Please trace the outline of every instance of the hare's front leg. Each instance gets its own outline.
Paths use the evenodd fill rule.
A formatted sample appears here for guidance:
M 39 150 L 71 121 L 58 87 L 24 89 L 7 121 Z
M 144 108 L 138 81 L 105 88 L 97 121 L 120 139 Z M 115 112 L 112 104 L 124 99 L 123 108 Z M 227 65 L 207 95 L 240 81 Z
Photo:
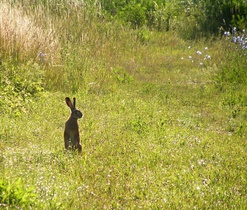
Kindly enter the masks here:
M 70 139 L 69 141 L 70 137 L 65 131 L 64 133 L 64 139 L 65 147 L 68 151 L 69 148 L 70 142 Z

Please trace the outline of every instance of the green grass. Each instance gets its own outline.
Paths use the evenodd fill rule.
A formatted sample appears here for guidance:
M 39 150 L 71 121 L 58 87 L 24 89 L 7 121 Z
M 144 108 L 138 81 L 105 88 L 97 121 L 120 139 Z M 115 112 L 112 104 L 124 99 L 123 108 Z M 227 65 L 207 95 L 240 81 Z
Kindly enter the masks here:
M 242 70 L 237 77 L 230 69 L 246 68 L 245 59 L 230 42 L 221 39 L 194 41 L 185 41 L 178 37 L 175 32 L 165 33 L 150 31 L 145 28 L 133 30 L 114 21 L 110 23 L 87 13 L 81 16 L 71 12 L 71 20 L 61 28 L 56 18 L 59 12 L 52 16 L 49 12 L 51 8 L 46 8 L 47 16 L 58 36 L 63 34 L 58 45 L 60 50 L 54 51 L 55 55 L 53 61 L 48 54 L 46 63 L 41 63 L 32 57 L 26 62 L 26 55 L 32 55 L 40 51 L 22 52 L 24 55 L 14 58 L 1 49 L 0 118 L 0 171 L 2 183 L 7 183 L 1 188 L 0 201 L 0 208 L 11 209 L 21 208 L 26 209 L 154 209 L 244 209 L 247 204 L 246 135 L 247 104 L 245 74 Z M 79 122 L 83 153 L 79 154 L 64 151 L 63 132 L 64 124 L 71 113 L 65 102 L 65 96 L 77 97 L 77 106 L 85 116 Z M 66 33 L 74 19 L 85 20 L 92 16 L 91 22 L 85 22 L 85 28 L 81 29 L 76 23 L 71 29 L 71 34 Z M 80 29 L 85 31 L 85 40 L 76 39 Z M 41 13 L 34 14 L 30 8 L 26 6 L 27 14 L 36 16 L 36 21 Z M 38 25 L 45 28 L 45 23 L 41 19 Z M 207 61 L 203 59 L 206 54 L 212 56 Z M 9 46 L 8 50 L 16 50 L 13 46 Z M 35 11 L 45 11 L 37 7 Z M 193 56 L 193 63 L 188 57 Z M 1 42 L 7 43 L 2 37 Z M 15 192 L 10 195 L 5 192 Z M 201 51 L 202 55 L 196 54 Z
M 42 203 L 42 208 L 74 209 L 97 208 L 184 208 L 217 208 L 222 209 L 235 207 L 240 208 L 246 205 L 246 140 L 223 130 L 223 122 L 226 117 L 219 113 L 215 106 L 208 104 L 204 104 L 211 113 L 206 112 L 206 108 L 191 104 L 187 105 L 179 104 L 175 93 L 168 103 L 155 97 L 158 96 L 146 97 L 137 93 L 130 93 L 126 90 L 120 90 L 112 94 L 107 94 L 103 96 L 89 95 L 78 96 L 78 104 L 85 115 L 80 124 L 83 151 L 82 155 L 64 152 L 62 135 L 63 131 L 63 125 L 69 113 L 60 92 L 39 99 L 31 106 L 28 114 L 21 117 L 8 119 L 2 118 L 1 132 L 1 173 L 10 180 L 15 180 L 20 177 L 27 186 L 33 186 L 39 198 L 38 203 Z M 152 97 L 152 106 L 149 104 Z M 202 102 L 198 96 L 197 101 Z M 172 101 L 176 101 L 176 107 Z

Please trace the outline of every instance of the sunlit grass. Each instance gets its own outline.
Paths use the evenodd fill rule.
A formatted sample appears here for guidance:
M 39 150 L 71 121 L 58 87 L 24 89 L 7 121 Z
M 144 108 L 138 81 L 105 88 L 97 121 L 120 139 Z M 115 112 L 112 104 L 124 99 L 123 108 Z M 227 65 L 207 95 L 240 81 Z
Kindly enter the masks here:
M 56 206 L 63 209 L 74 208 L 114 208 L 156 207 L 173 208 L 202 207 L 206 203 L 208 207 L 229 208 L 233 205 L 240 207 L 246 203 L 243 194 L 245 190 L 245 175 L 244 164 L 246 143 L 232 133 L 222 132 L 222 126 L 215 122 L 214 127 L 210 126 L 210 119 L 215 120 L 219 114 L 214 105 L 206 108 L 214 116 L 208 117 L 209 113 L 196 113 L 206 111 L 205 107 L 196 107 L 184 98 L 176 99 L 177 92 L 170 96 L 170 103 L 165 103 L 153 95 L 152 107 L 143 94 L 137 93 L 128 94 L 127 90 L 117 90 L 114 96 L 110 93 L 100 97 L 96 95 L 77 95 L 78 105 L 85 115 L 80 122 L 83 152 L 81 156 L 64 152 L 62 135 L 63 125 L 69 113 L 60 94 L 44 97 L 31 106 L 29 115 L 10 120 L 2 128 L 8 135 L 7 141 L 1 143 L 4 147 L 1 159 L 5 176 L 12 180 L 21 177 L 30 186 L 34 186 L 35 193 L 39 195 L 43 208 L 51 208 Z M 205 100 L 197 97 L 197 102 Z
M 53 8 L 55 1 L 48 5 L 39 0 L 39 6 L 25 7 L 17 6 L 18 10 L 25 11 L 26 17 L 32 17 L 40 28 L 48 29 L 44 19 L 39 19 L 39 15 L 44 13 L 59 40 L 58 46 L 62 47 L 53 52 L 57 57 L 52 61 L 48 59 L 44 61 L 32 59 L 28 62 L 24 60 L 15 60 L 1 49 L 1 79 L 0 106 L 2 116 L 0 122 L 0 175 L 8 180 L 11 187 L 19 178 L 27 189 L 32 188 L 37 198 L 32 205 L 37 209 L 161 209 L 204 209 L 240 209 L 246 206 L 246 117 L 246 89 L 244 83 L 231 85 L 220 77 L 222 69 L 229 71 L 228 66 L 238 66 L 229 51 L 235 49 L 233 44 L 217 38 L 213 41 L 190 42 L 180 39 L 174 32 L 164 33 L 147 31 L 146 27 L 134 30 L 115 22 L 110 22 L 101 18 L 100 13 L 88 13 L 74 2 L 67 10 L 61 9 L 62 4 Z M 77 106 L 85 116 L 79 120 L 82 147 L 82 155 L 64 151 L 63 134 L 64 124 L 70 114 L 64 100 L 66 96 L 77 98 Z M 39 55 L 39 46 L 21 52 L 24 56 Z M 17 50 L 9 39 L 8 49 Z M 99 8 L 85 7 L 95 11 L 100 12 Z M 53 15 L 52 8 L 58 9 Z M 49 56 L 50 51 L 42 51 Z M 233 51 L 236 59 L 238 52 Z

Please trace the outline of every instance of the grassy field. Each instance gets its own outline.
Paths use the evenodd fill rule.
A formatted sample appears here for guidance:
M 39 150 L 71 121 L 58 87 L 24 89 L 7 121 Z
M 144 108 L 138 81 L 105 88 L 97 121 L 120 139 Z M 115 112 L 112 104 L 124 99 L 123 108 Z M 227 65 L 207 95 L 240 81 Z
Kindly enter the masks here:
M 247 205 L 247 129 L 246 58 L 243 51 L 237 49 L 235 44 L 225 37 L 213 37 L 209 40 L 185 41 L 174 32 L 159 32 L 151 31 L 144 27 L 134 30 L 116 21 L 109 22 L 101 18 L 99 8 L 90 5 L 78 6 L 77 2 L 58 5 L 54 7 L 45 4 L 29 5 L 27 1 L 22 1 L 22 5 L 11 6 L 7 3 L 0 3 L 1 43 L 0 128 L 0 208 L 9 209 L 245 209 Z M 77 106 L 85 115 L 79 122 L 83 152 L 79 155 L 72 152 L 65 152 L 63 138 L 64 123 L 71 113 L 65 102 L 65 96 L 77 97 Z M 15 31 L 15 36 L 10 37 L 10 33 L 5 33 L 3 28 L 7 31 Z M 40 50 L 47 55 L 39 58 Z M 8 20 L 6 15 L 12 17 L 12 23 Z

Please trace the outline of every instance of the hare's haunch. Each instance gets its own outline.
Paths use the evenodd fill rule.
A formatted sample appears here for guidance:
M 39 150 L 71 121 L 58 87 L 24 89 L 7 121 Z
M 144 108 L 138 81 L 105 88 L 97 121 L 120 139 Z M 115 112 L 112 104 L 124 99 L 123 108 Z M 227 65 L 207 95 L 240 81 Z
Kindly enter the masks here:
M 76 103 L 76 98 L 73 98 L 73 105 L 69 97 L 67 97 L 65 98 L 66 104 L 70 107 L 71 111 L 71 114 L 69 118 L 66 122 L 65 124 L 64 137 L 65 148 L 68 149 L 73 149 L 73 150 L 77 149 L 79 153 L 80 151 L 81 153 L 82 147 L 80 143 L 79 128 L 77 120 L 80 118 L 82 118 L 83 114 L 75 107 Z

